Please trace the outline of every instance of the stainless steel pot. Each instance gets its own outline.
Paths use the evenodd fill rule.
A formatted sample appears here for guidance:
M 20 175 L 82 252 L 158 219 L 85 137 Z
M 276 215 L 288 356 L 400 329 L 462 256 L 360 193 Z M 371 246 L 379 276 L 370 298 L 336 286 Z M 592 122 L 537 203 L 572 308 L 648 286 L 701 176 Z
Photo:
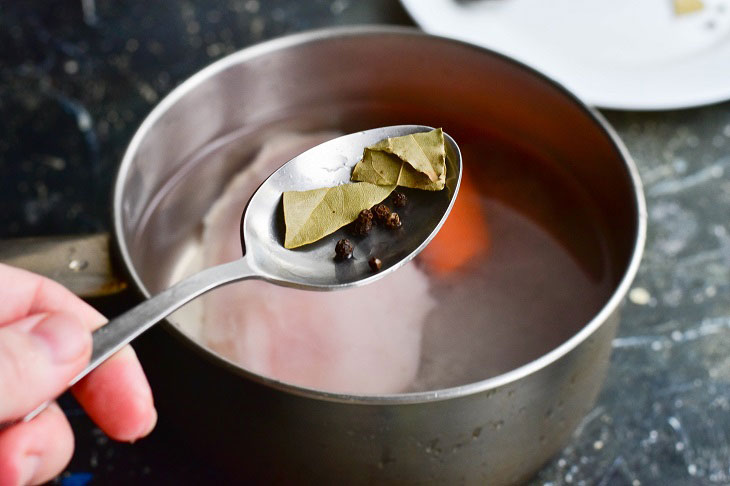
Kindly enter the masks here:
M 198 73 L 166 97 L 145 120 L 127 149 L 116 181 L 113 206 L 115 238 L 121 259 L 136 287 L 146 296 L 167 286 L 176 259 L 229 179 L 271 133 L 286 130 L 338 129 L 346 132 L 373 126 L 416 122 L 449 127 L 449 132 L 488 128 L 510 139 L 527 141 L 534 150 L 552 154 L 592 197 L 606 220 L 616 281 L 613 293 L 593 319 L 568 339 L 535 359 L 499 376 L 453 388 L 417 393 L 377 396 L 338 395 L 281 384 L 242 370 L 166 323 L 166 335 L 142 344 L 142 354 L 154 354 L 148 365 L 162 418 L 170 418 L 226 468 L 240 470 L 241 478 L 293 482 L 514 484 L 530 477 L 569 440 L 570 434 L 595 401 L 607 368 L 621 302 L 638 267 L 645 236 L 645 206 L 636 168 L 619 140 L 601 116 L 551 80 L 513 60 L 481 48 L 403 28 L 365 27 L 315 31 L 266 42 L 231 55 Z

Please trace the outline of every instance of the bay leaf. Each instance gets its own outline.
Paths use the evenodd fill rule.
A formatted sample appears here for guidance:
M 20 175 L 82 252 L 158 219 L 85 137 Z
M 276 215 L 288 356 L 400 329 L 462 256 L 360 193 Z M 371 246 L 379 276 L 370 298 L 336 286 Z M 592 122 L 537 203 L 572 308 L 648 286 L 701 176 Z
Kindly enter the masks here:
M 289 191 L 283 193 L 283 205 L 286 230 L 284 247 L 289 249 L 298 247 L 318 240 L 355 220 L 361 211 L 383 201 L 394 189 L 396 185 L 379 185 L 366 182 L 357 182 L 326 188 L 304 191 Z
M 445 176 L 433 182 L 424 174 L 419 172 L 395 155 L 384 152 L 366 149 L 362 159 L 355 167 L 351 177 L 352 181 L 363 181 L 381 185 L 395 185 L 417 189 L 438 191 L 444 188 Z
M 362 160 L 355 166 L 352 176 L 352 180 L 370 182 L 375 184 L 388 185 L 393 184 L 412 188 L 437 191 L 443 189 L 445 182 L 446 169 L 443 131 L 439 128 L 428 132 L 424 132 L 385 139 L 365 149 Z
M 421 132 L 398 137 L 387 138 L 369 147 L 368 150 L 385 152 L 395 155 L 418 172 L 423 173 L 433 182 L 445 176 L 445 148 L 442 128 L 438 128 L 428 132 Z

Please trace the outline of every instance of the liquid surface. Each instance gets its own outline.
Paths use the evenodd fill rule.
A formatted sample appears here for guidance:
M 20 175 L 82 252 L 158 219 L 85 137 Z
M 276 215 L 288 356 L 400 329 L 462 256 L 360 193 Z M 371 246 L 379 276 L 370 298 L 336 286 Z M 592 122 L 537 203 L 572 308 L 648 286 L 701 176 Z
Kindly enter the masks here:
M 454 209 L 442 231 L 415 261 L 375 284 L 336 293 L 304 292 L 251 281 L 220 288 L 172 316 L 170 320 L 196 341 L 249 370 L 285 382 L 326 391 L 359 394 L 392 393 L 441 389 L 486 379 L 519 367 L 555 348 L 583 327 L 605 302 L 614 285 L 598 220 L 589 200 L 566 174 L 542 159 L 506 144 L 465 137 L 459 140 L 465 164 L 464 181 Z M 298 153 L 337 134 L 325 133 L 303 136 L 291 134 L 271 140 L 231 184 L 207 215 L 200 240 L 192 243 L 179 262 L 172 281 L 202 268 L 241 257 L 238 223 L 244 204 L 261 181 L 272 171 Z

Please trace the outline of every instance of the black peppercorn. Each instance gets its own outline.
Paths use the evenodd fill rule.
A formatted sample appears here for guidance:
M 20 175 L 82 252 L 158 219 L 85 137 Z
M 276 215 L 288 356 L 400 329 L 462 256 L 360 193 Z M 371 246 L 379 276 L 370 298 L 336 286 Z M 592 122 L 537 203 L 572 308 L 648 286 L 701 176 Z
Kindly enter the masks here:
M 371 257 L 368 262 L 370 267 L 372 271 L 376 272 L 380 271 L 380 270 L 382 266 L 382 262 L 379 258 L 375 257 Z
M 379 223 L 385 223 L 388 217 L 390 216 L 391 212 L 388 206 L 384 204 L 379 204 L 370 209 L 374 216 L 374 219 Z
M 386 227 L 390 229 L 395 229 L 399 228 L 402 224 L 399 216 L 397 212 L 392 212 L 386 221 Z
M 369 209 L 363 209 L 359 214 L 357 219 L 353 223 L 352 230 L 355 235 L 363 236 L 367 235 L 372 228 L 373 214 Z
M 351 258 L 354 249 L 352 243 L 347 239 L 341 239 L 336 243 L 335 252 L 336 256 L 335 257 L 336 260 L 341 261 Z
M 405 206 L 407 202 L 407 198 L 405 194 L 400 192 L 394 192 L 392 200 L 395 207 L 401 208 Z

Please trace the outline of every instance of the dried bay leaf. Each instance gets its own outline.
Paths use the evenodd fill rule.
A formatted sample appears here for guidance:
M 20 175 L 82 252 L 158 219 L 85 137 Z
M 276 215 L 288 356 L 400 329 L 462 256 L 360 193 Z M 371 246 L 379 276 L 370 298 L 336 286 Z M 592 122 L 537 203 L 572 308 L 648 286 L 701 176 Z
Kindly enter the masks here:
M 283 205 L 286 230 L 284 247 L 289 249 L 298 247 L 318 240 L 355 220 L 360 212 L 384 200 L 394 189 L 396 185 L 380 185 L 367 182 L 358 182 L 327 188 L 323 188 L 306 191 L 289 191 L 283 193 Z
M 390 138 L 381 141 L 365 149 L 362 160 L 355 166 L 352 176 L 352 180 L 370 182 L 376 184 L 392 184 L 419 189 L 430 190 L 440 190 L 444 188 L 446 171 L 444 136 L 441 128 L 430 131 Z
M 374 151 L 381 151 L 395 155 L 403 161 L 407 163 L 417 171 L 424 174 L 433 182 L 445 176 L 445 148 L 442 128 L 438 128 L 428 132 L 420 132 L 399 137 L 387 138 L 368 148 Z
M 381 185 L 395 185 L 417 189 L 437 191 L 444 188 L 445 177 L 433 182 L 425 175 L 417 171 L 396 156 L 385 152 L 368 150 L 366 148 L 362 161 L 355 166 L 351 177 L 353 181 L 363 181 Z

